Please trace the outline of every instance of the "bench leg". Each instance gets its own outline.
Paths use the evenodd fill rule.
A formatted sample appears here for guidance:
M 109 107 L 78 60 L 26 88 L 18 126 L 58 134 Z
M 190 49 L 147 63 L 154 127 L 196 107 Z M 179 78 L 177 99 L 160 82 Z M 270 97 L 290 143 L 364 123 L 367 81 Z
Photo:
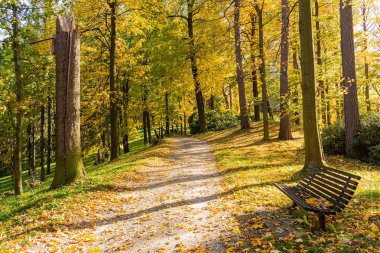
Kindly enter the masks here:
M 319 223 L 320 230 L 321 229 L 324 231 L 326 231 L 325 218 L 325 214 L 323 213 L 318 213 Z
M 293 206 L 291 206 L 287 208 L 289 212 L 290 214 L 292 210 L 293 209 L 297 207 L 297 205 L 294 201 L 292 205 Z

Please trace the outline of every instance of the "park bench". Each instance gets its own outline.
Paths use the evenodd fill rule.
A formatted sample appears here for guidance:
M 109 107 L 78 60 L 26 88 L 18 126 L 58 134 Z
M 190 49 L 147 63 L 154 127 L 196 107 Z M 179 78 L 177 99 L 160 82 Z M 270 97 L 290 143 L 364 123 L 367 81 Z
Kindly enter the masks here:
M 326 230 L 325 221 L 325 215 L 334 215 L 337 213 L 342 211 L 352 198 L 361 177 L 347 172 L 325 166 L 322 166 L 305 177 L 295 186 L 286 186 L 276 183 L 275 186 L 290 198 L 293 202 L 292 208 L 299 206 L 304 210 L 313 212 L 318 214 L 319 225 L 322 230 Z

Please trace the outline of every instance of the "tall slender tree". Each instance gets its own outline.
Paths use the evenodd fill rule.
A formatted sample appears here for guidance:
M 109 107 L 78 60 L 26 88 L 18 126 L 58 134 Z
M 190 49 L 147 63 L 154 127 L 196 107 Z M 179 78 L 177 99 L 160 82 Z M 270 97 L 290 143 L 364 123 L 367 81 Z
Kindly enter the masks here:
M 305 162 L 303 170 L 307 172 L 324 164 L 324 160 L 318 123 L 316 99 L 316 84 L 315 65 L 314 46 L 312 12 L 311 0 L 304 0 L 299 2 L 299 27 L 300 33 L 301 55 L 302 88 L 303 108 L 304 141 L 305 143 Z
M 289 111 L 289 86 L 288 82 L 289 56 L 289 35 L 290 33 L 289 28 L 289 24 L 290 8 L 288 0 L 282 0 L 282 25 L 281 48 L 281 52 L 280 75 L 280 90 L 281 102 L 280 106 L 281 112 L 280 126 L 279 135 L 279 139 L 284 140 L 288 140 L 292 139 L 291 129 L 291 125 Z
M 345 90 L 344 95 L 344 113 L 345 129 L 346 151 L 346 155 L 351 156 L 355 156 L 355 152 L 353 148 L 353 141 L 360 124 L 357 91 L 357 84 L 355 64 L 355 55 L 354 42 L 353 27 L 352 4 L 352 0 L 340 0 L 340 19 L 341 41 L 342 64 L 343 76 L 343 86 Z
M 22 176 L 22 140 L 23 118 L 23 113 L 22 104 L 24 97 L 24 92 L 21 73 L 20 54 L 19 21 L 19 10 L 18 1 L 12 4 L 12 33 L 13 31 L 12 42 L 13 56 L 16 90 L 16 97 L 18 106 L 16 114 L 15 137 L 15 144 L 13 158 L 14 189 L 15 195 L 19 195 L 23 193 Z
M 250 129 L 248 113 L 246 102 L 245 85 L 244 78 L 243 61 L 242 57 L 241 38 L 240 18 L 240 14 L 241 0 L 234 0 L 234 30 L 235 46 L 236 66 L 236 70 L 238 87 L 239 95 L 240 115 L 241 129 Z
M 260 106 L 258 102 L 259 95 L 258 84 L 256 60 L 255 48 L 256 28 L 257 18 L 255 14 L 251 13 L 250 17 L 251 21 L 251 40 L 250 44 L 251 50 L 250 55 L 251 53 L 252 69 L 252 89 L 254 101 L 254 120 L 255 122 L 259 122 L 261 117 L 260 116 Z

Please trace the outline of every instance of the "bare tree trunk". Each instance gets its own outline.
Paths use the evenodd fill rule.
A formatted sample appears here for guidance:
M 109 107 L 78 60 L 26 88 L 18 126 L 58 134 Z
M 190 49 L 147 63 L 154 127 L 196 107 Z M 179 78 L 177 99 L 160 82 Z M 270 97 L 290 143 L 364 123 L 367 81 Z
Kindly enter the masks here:
M 166 111 L 165 120 L 165 125 L 166 135 L 169 135 L 170 133 L 170 127 L 169 110 L 169 95 L 167 92 L 165 95 L 165 113 Z
M 45 107 L 43 106 L 41 106 L 40 111 L 40 124 L 41 122 L 40 131 L 40 180 L 41 182 L 45 181 L 46 172 L 45 171 L 45 148 L 45 127 L 44 129 L 45 121 Z
M 237 81 L 238 85 L 239 97 L 240 113 L 241 129 L 250 129 L 249 121 L 249 117 L 246 102 L 245 86 L 244 79 L 244 73 L 242 56 L 241 41 L 240 15 L 240 8 L 241 0 L 234 0 L 234 31 L 235 45 L 236 65 Z
M 15 76 L 16 90 L 16 100 L 18 105 L 21 105 L 24 98 L 24 93 L 22 81 L 21 77 L 20 54 L 19 24 L 18 9 L 19 11 L 17 0 L 16 3 L 12 4 L 12 13 L 13 17 L 12 24 L 12 33 L 13 31 L 12 42 L 13 56 Z M 21 106 L 17 110 L 16 116 L 15 137 L 15 144 L 13 158 L 13 167 L 14 185 L 14 189 L 15 195 L 20 195 L 23 193 L 22 176 L 22 140 L 23 118 L 23 111 Z
M 280 104 L 281 114 L 279 135 L 279 139 L 284 140 L 289 140 L 293 139 L 291 132 L 291 125 L 289 111 L 289 106 L 288 102 L 289 96 L 288 72 L 289 64 L 289 21 L 290 9 L 288 0 L 282 0 L 282 28 L 281 47 L 280 86 L 281 106 Z
M 207 128 L 206 118 L 205 113 L 205 108 L 203 94 L 201 88 L 201 86 L 198 75 L 198 66 L 196 60 L 196 51 L 194 37 L 194 27 L 193 29 L 194 22 L 193 17 L 194 19 L 194 0 L 187 0 L 188 14 L 187 19 L 189 40 L 190 52 L 190 56 L 192 71 L 193 78 L 195 86 L 196 99 L 199 119 L 199 123 L 200 133 L 206 132 Z
M 29 122 L 27 130 L 28 138 L 28 174 L 31 180 L 32 183 L 32 185 L 35 180 L 34 167 L 33 152 L 34 152 L 33 139 L 34 137 L 31 135 L 33 134 L 32 129 L 32 124 L 30 123 Z
M 228 95 L 226 94 L 225 87 L 222 88 L 222 92 L 224 100 L 224 102 L 227 110 L 228 109 L 229 109 Z
M 256 63 L 255 46 L 254 39 L 256 35 L 256 15 L 252 14 L 250 15 L 251 19 L 251 41 L 250 45 L 251 49 L 252 72 L 252 89 L 254 100 L 255 100 L 254 105 L 254 121 L 258 123 L 261 119 L 260 118 L 260 106 L 258 102 L 259 93 L 258 88 L 258 81 L 257 76 Z
M 255 4 L 255 8 L 257 13 L 258 18 L 259 30 L 259 56 L 261 61 L 260 62 L 260 78 L 262 85 L 262 101 L 263 113 L 264 133 L 263 140 L 265 141 L 270 141 L 269 132 L 268 109 L 268 97 L 267 93 L 266 72 L 265 60 L 264 49 L 264 33 L 263 28 L 264 30 L 263 18 L 262 13 L 263 15 L 263 7 L 259 8 L 258 4 Z
M 48 99 L 48 125 L 47 144 L 47 173 L 48 175 L 51 174 L 51 160 L 52 142 L 51 138 L 52 132 L 52 127 L 51 112 L 52 100 L 50 96 Z
M 316 53 L 318 69 L 318 84 L 319 88 L 318 89 L 320 94 L 321 100 L 321 105 L 320 109 L 323 123 L 325 125 L 327 125 L 326 103 L 326 91 L 323 79 L 322 78 L 323 74 L 322 67 L 322 53 L 321 36 L 321 32 L 319 18 L 319 4 L 318 0 L 315 0 L 315 15 L 316 19 L 315 24 L 316 22 Z
M 184 115 L 184 135 L 187 135 L 187 117 L 185 112 Z
M 233 108 L 233 95 L 232 84 L 229 84 L 229 102 L 230 104 L 229 109 L 232 110 Z
M 368 60 L 366 55 L 364 57 L 365 86 L 366 109 L 368 113 L 369 112 L 371 111 L 370 92 L 369 79 L 369 65 Z M 367 53 L 368 48 L 368 44 L 367 23 L 368 16 L 367 12 L 368 8 L 365 0 L 363 2 L 362 10 L 363 22 L 364 43 L 364 52 Z
M 151 127 L 150 114 L 147 110 L 146 115 L 146 122 L 147 126 L 148 138 L 148 143 L 151 144 L 152 142 Z
M 62 16 L 57 18 L 55 41 L 56 73 L 56 136 L 57 143 L 56 146 L 56 164 L 55 175 L 52 183 L 51 188 L 57 188 L 74 182 L 81 179 L 85 176 L 85 172 L 82 157 L 80 133 L 80 34 L 78 29 L 76 28 L 73 16 L 66 18 Z
M 311 1 L 309 0 L 299 1 L 299 17 L 301 49 L 302 90 L 303 104 L 303 118 L 304 130 L 305 152 L 305 162 L 303 171 L 307 172 L 324 164 L 322 147 L 321 142 L 318 124 L 317 108 L 316 101 L 316 84 L 314 48 L 313 34 Z
M 346 91 L 344 94 L 344 116 L 345 124 L 346 146 L 346 155 L 353 157 L 355 153 L 352 146 L 355 134 L 360 125 L 359 114 L 357 92 L 357 83 L 355 65 L 355 54 L 354 45 L 353 28 L 352 5 L 352 0 L 340 0 L 340 18 L 341 40 L 342 63 L 343 75 L 343 86 Z
M 148 144 L 148 135 L 147 131 L 148 133 L 147 126 L 147 111 L 144 110 L 143 115 L 143 125 L 144 139 L 144 143 L 145 145 Z
M 111 133 L 111 160 L 118 158 L 120 153 L 119 140 L 119 118 L 118 113 L 119 113 L 117 92 L 116 79 L 116 15 L 117 17 L 116 10 L 118 5 L 117 0 L 108 3 L 111 10 L 111 18 L 110 41 L 110 63 L 109 67 L 110 85 L 110 111 Z
M 299 76 L 299 72 L 300 72 L 298 63 L 298 59 L 296 50 L 294 50 L 293 53 L 293 67 L 296 72 L 297 72 L 297 76 Z M 293 103 L 297 105 L 297 108 L 299 104 L 298 93 L 298 83 L 297 83 L 294 89 L 293 96 Z M 295 116 L 295 121 L 296 125 L 301 125 L 300 119 L 300 115 L 297 109 L 294 114 Z

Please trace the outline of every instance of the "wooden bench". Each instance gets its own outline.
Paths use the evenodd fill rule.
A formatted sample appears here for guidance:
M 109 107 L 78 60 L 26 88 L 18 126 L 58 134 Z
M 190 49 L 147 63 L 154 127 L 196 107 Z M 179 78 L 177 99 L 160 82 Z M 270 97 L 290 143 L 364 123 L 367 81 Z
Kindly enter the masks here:
M 313 212 L 318 214 L 320 228 L 326 231 L 325 220 L 325 215 L 334 215 L 337 213 L 342 211 L 352 198 L 361 177 L 347 172 L 325 166 L 323 166 L 319 169 L 314 171 L 304 178 L 295 186 L 286 186 L 276 183 L 275 186 L 285 194 L 294 202 L 292 207 L 299 206 L 305 210 Z M 326 205 L 314 205 L 313 201 L 324 204 Z

